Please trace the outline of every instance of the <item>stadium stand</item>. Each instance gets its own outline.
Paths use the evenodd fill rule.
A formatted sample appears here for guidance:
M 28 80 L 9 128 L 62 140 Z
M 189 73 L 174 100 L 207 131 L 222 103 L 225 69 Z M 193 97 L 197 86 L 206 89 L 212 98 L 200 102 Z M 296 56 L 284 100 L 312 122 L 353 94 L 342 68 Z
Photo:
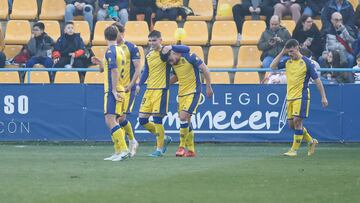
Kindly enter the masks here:
M 80 33 L 80 35 L 83 40 L 85 45 L 88 45 L 90 43 L 90 39 L 91 35 L 89 24 L 85 21 L 73 21 L 74 23 L 74 29 L 76 33 Z
M 8 84 L 19 84 L 20 82 L 19 76 L 18 72 L 14 71 L 8 72 L 0 72 L 0 83 L 5 84 L 3 83 Z
M 39 16 L 39 19 L 44 20 L 63 20 L 65 11 L 65 5 L 66 7 L 65 1 L 61 0 L 44 0 L 42 1 L 41 12 Z
M 44 23 L 45 27 L 45 29 L 44 31 L 56 42 L 57 39 L 61 36 L 60 25 L 58 21 L 50 20 L 52 21 L 45 20 L 44 20 L 40 21 L 40 22 Z
M 155 24 L 154 29 L 160 31 L 162 36 L 163 43 L 164 45 L 175 44 L 176 42 L 176 38 L 175 40 L 174 33 L 175 31 L 178 27 L 177 23 L 174 21 L 157 21 Z
M 358 0 L 348 0 L 352 5 L 354 9 L 355 11 L 357 7 L 359 3 L 359 1 Z
M 241 46 L 239 49 L 237 60 L 237 68 L 260 68 L 261 66 L 261 62 L 260 57 L 262 52 L 258 50 L 257 46 Z
M 104 76 L 103 72 L 94 72 L 90 71 L 92 72 L 87 72 L 85 76 L 85 80 L 84 83 L 87 84 L 103 84 L 104 82 Z
M 33 84 L 49 84 L 50 82 L 49 73 L 46 71 L 35 71 L 33 72 L 28 72 L 26 73 L 24 83 L 28 83 L 28 74 L 30 74 L 30 83 Z
M 231 8 L 236 4 L 240 3 L 240 1 L 238 0 L 218 0 L 217 9 L 216 20 L 233 20 L 233 17 Z M 225 16 L 220 16 L 219 13 L 220 9 L 221 11 L 221 7 L 223 4 L 227 4 L 231 6 L 229 13 L 230 11 L 229 15 Z
M 266 29 L 266 25 L 264 21 L 245 21 L 243 25 L 243 30 L 241 42 L 241 45 L 253 45 L 257 44 L 261 36 L 262 32 Z
M 10 59 L 15 57 L 20 51 L 22 47 L 21 45 L 6 45 L 4 49 L 4 53 L 5 53 L 7 59 Z
M 98 21 L 95 26 L 94 34 L 94 38 L 93 39 L 92 44 L 98 46 L 96 45 L 100 45 L 105 46 L 106 45 L 106 41 L 104 36 L 104 32 L 105 28 L 109 26 L 115 22 L 113 21 Z M 90 34 L 90 31 L 89 32 Z
M 0 0 L 0 19 L 3 20 L 7 19 L 8 15 L 8 0 Z
M 234 83 L 235 84 L 260 84 L 259 77 L 258 73 L 254 72 L 238 72 L 235 74 Z
M 226 72 L 210 72 L 211 80 L 212 83 L 215 84 L 230 84 L 229 74 Z
M 210 43 L 212 45 L 236 45 L 237 41 L 237 32 L 236 25 L 234 21 L 215 21 L 213 25 L 212 31 L 212 35 Z
M 36 0 L 15 0 L 13 3 L 12 12 L 10 16 L 10 19 L 17 20 L 33 20 L 37 17 L 37 13 L 38 9 L 37 2 Z
M 202 47 L 200 46 L 189 46 L 190 50 L 191 53 L 195 53 L 201 60 L 205 61 L 204 58 L 204 52 Z
M 80 83 L 79 74 L 76 72 L 72 72 L 66 71 L 68 72 L 56 72 L 55 79 L 54 83 L 59 84 L 73 84 Z
M 141 68 L 144 66 L 145 62 L 145 57 L 144 48 L 142 46 L 138 46 L 138 48 L 140 55 L 140 60 Z
M 149 31 L 146 21 L 128 21 L 125 26 L 125 35 L 126 40 L 138 45 L 147 45 L 148 41 L 148 37 Z
M 234 55 L 231 46 L 211 46 L 209 50 L 208 57 L 208 62 L 207 64 L 209 68 L 233 68 L 234 66 Z
M 186 21 L 184 25 L 184 30 L 186 31 L 186 35 L 184 39 L 183 38 L 182 43 L 189 45 L 206 45 L 208 41 L 208 29 L 207 25 L 205 21 Z
M 314 19 L 313 22 L 314 20 L 314 22 L 317 26 L 320 31 L 322 28 L 322 24 L 321 20 Z
M 208 21 L 212 20 L 213 16 L 213 5 L 211 1 L 207 0 L 190 0 L 188 5 L 193 11 L 195 15 L 193 16 L 189 16 L 188 15 L 187 20 L 192 21 L 197 21 L 201 20 L 204 21 Z
M 7 25 L 5 37 L 5 44 L 16 45 L 22 45 L 27 44 L 31 36 L 31 29 L 29 21 L 25 20 L 9 20 L 7 23 Z
M 294 30 L 296 25 L 295 21 L 291 20 L 281 20 L 281 25 L 286 28 L 289 32 L 291 35 L 293 31 Z

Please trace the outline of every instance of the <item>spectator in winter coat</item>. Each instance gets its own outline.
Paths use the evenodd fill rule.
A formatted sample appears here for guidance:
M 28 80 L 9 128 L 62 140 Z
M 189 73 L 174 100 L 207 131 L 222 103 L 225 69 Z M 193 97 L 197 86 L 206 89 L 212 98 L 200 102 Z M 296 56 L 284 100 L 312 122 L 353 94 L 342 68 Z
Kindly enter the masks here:
M 131 1 L 133 6 L 130 11 L 129 13 L 130 17 L 130 20 L 136 20 L 136 16 L 139 14 L 144 14 L 145 16 L 145 20 L 150 28 L 151 24 L 152 24 L 152 13 L 156 13 L 156 9 L 155 0 L 133 0 Z
M 91 32 L 93 29 L 93 12 L 96 0 L 65 0 L 66 4 L 65 17 L 65 22 L 73 21 L 74 16 L 84 16 L 85 20 L 88 22 Z
M 322 30 L 325 30 L 330 29 L 332 23 L 331 22 L 331 17 L 334 12 L 339 12 L 342 16 L 342 20 L 343 24 L 354 29 L 354 9 L 352 5 L 346 0 L 329 0 L 329 1 L 324 8 L 322 13 L 321 16 L 322 26 Z
M 156 0 L 156 6 L 158 7 L 156 12 L 156 16 L 155 20 L 157 21 L 161 20 L 166 19 L 173 21 L 175 21 L 180 12 L 179 7 L 183 6 L 183 4 L 182 0 Z

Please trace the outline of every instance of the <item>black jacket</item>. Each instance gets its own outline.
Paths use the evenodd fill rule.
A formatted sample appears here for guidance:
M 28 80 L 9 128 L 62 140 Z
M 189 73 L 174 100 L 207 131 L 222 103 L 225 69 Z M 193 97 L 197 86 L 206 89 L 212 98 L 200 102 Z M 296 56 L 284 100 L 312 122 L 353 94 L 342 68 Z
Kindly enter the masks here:
M 300 29 L 296 29 L 293 31 L 292 38 L 296 39 L 300 44 L 303 44 L 308 38 L 312 38 L 312 42 L 309 48 L 312 52 L 314 56 L 318 57 L 321 55 L 323 46 L 322 41 L 321 34 L 318 28 L 317 28 L 314 23 L 312 27 L 310 30 L 306 31 L 305 32 L 302 28 Z
M 321 10 L 322 10 L 328 1 L 329 0 L 306 0 L 306 6 L 310 7 L 314 13 L 314 15 L 319 15 Z
M 34 37 L 30 39 L 27 46 L 29 53 L 30 57 L 34 57 L 32 56 L 39 57 L 43 57 L 50 56 L 51 54 L 51 50 L 54 43 L 53 39 L 44 32 L 41 36 L 37 37 Z
M 83 41 L 79 33 L 74 33 L 73 35 L 61 34 L 63 35 L 59 38 L 54 46 L 54 52 L 57 52 L 61 54 L 61 56 L 67 56 L 70 54 L 68 53 L 73 53 L 79 50 L 85 50 L 84 42 Z

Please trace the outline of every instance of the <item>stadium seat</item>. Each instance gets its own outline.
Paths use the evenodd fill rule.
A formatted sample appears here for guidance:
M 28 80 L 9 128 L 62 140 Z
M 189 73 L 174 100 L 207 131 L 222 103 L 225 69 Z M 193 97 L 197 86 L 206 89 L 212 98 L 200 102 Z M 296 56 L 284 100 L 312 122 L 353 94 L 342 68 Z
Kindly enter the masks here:
M 14 83 L 19 84 L 20 82 L 19 76 L 18 72 L 14 71 L 10 71 L 12 72 L 0 72 L 0 83 L 5 84 L 12 84 Z
M 210 72 L 211 79 L 211 83 L 214 84 L 230 84 L 230 81 L 228 72 Z
M 8 16 L 8 0 L 0 0 L 0 19 L 2 20 L 6 20 Z
M 145 63 L 145 55 L 144 50 L 142 46 L 138 46 L 138 48 L 140 55 L 140 59 L 141 69 L 144 67 Z
M 22 45 L 27 44 L 30 39 L 31 35 L 31 29 L 29 21 L 25 20 L 9 20 L 7 23 L 6 33 L 5 38 L 5 44 L 11 44 Z
M 66 6 L 65 1 L 53 0 L 42 0 L 42 3 L 41 12 L 39 16 L 40 19 L 43 20 L 63 20 Z
M 61 84 L 69 84 L 80 83 L 79 75 L 78 72 L 71 72 L 67 71 L 63 72 L 59 71 L 61 72 L 56 72 L 55 79 L 54 83 Z
M 61 36 L 60 25 L 58 21 L 51 21 L 44 20 L 40 22 L 44 23 L 45 27 L 45 31 L 54 41 L 55 43 L 60 36 Z
M 237 67 L 240 68 L 260 68 L 262 63 L 260 59 L 261 53 L 262 52 L 258 50 L 257 46 L 241 46 L 239 49 L 237 61 Z
M 148 41 L 148 37 L 149 31 L 146 21 L 128 21 L 125 26 L 125 39 L 137 45 L 147 45 Z
M 351 3 L 354 9 L 355 11 L 359 3 L 358 0 L 348 0 L 349 2 L 350 3 Z
M 50 83 L 49 74 L 47 71 L 31 71 L 26 73 L 24 83 L 28 83 L 28 75 L 30 72 L 30 83 L 32 84 L 37 83 L 44 84 L 48 84 Z
M 37 0 L 14 0 L 13 3 L 12 12 L 10 16 L 10 19 L 21 20 L 34 20 L 37 16 L 38 8 L 37 4 Z
M 204 21 L 186 21 L 184 25 L 184 30 L 186 31 L 186 35 L 182 42 L 183 43 L 187 45 L 206 45 L 208 41 L 208 30 L 207 23 Z
M 3 51 L 6 56 L 6 59 L 11 59 L 15 57 L 20 51 L 22 47 L 22 45 L 6 45 Z
M 204 57 L 204 52 L 202 47 L 200 46 L 189 46 L 190 50 L 190 53 L 195 53 L 199 58 L 205 62 Z
M 266 25 L 264 21 L 245 21 L 243 25 L 243 30 L 241 42 L 242 45 L 253 45 L 257 44 L 261 36 L 262 32 L 266 29 Z
M 291 36 L 293 32 L 293 29 L 294 31 L 296 25 L 295 21 L 291 20 L 281 20 L 281 25 L 287 29 L 289 32 Z
M 212 1 L 206 0 L 190 0 L 188 6 L 189 7 L 192 9 L 195 15 L 193 16 L 187 16 L 187 20 L 190 21 L 200 21 L 198 20 L 207 21 L 211 21 L 213 17 L 213 5 Z
M 102 72 L 103 73 L 99 72 L 95 72 L 90 71 L 86 72 L 85 79 L 84 83 L 87 84 L 103 84 L 104 82 L 104 73 Z
M 176 40 L 174 34 L 177 28 L 178 28 L 177 23 L 178 22 L 172 21 L 157 21 L 155 24 L 154 29 L 160 31 L 162 36 L 163 43 L 164 45 L 175 44 L 176 42 Z
M 95 24 L 94 37 L 92 43 L 92 45 L 96 45 L 96 46 L 100 45 L 104 46 L 107 45 L 106 42 L 104 35 L 104 31 L 106 28 L 114 23 L 114 21 L 97 21 L 96 26 Z
M 212 32 L 212 37 L 210 43 L 212 45 L 236 45 L 237 41 L 237 30 L 236 25 L 234 21 L 215 21 L 213 25 Z
M 322 24 L 321 20 L 319 20 L 316 19 L 312 21 L 314 21 L 314 22 L 317 26 L 320 31 L 322 28 Z
M 91 34 L 89 24 L 88 25 L 87 21 L 73 21 L 74 23 L 74 29 L 76 33 L 80 33 L 81 37 L 83 40 L 85 45 L 88 45 L 90 41 L 90 36 Z
M 241 3 L 239 0 L 219 0 L 217 5 L 217 9 L 216 20 L 233 20 L 232 10 L 230 10 L 230 15 L 228 16 L 219 16 L 219 12 L 222 4 L 228 4 L 232 7 L 231 8 L 235 5 Z
M 107 51 L 107 46 L 94 46 L 91 48 L 95 56 L 99 58 L 99 59 L 103 59 L 105 55 L 106 49 Z
M 234 55 L 231 46 L 211 46 L 208 53 L 208 62 L 207 64 L 209 68 L 233 68 L 234 66 Z
M 234 84 L 258 84 L 260 83 L 259 78 L 259 76 L 257 72 L 237 72 L 235 75 Z

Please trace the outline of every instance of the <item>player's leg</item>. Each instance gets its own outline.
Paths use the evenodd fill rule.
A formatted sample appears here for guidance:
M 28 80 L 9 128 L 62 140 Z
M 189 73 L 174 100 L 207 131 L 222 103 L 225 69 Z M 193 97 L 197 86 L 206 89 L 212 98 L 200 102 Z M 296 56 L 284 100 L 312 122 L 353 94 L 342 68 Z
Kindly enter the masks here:
M 150 122 L 149 119 L 150 116 L 152 112 L 152 104 L 151 100 L 153 96 L 153 90 L 146 90 L 142 99 L 141 105 L 139 111 L 139 117 L 138 115 L 139 124 L 141 125 L 151 133 L 155 135 L 156 135 L 156 130 L 154 122 Z
M 198 105 L 200 101 L 200 94 L 195 94 L 187 96 L 186 108 L 183 110 L 188 113 L 188 117 L 187 115 L 189 126 L 189 131 L 187 136 L 186 137 L 186 146 L 188 150 L 185 154 L 186 157 L 195 157 L 196 155 L 195 151 L 194 132 L 191 125 L 191 116 L 195 113 L 196 113 Z
M 303 127 L 303 138 L 308 144 L 308 156 L 310 156 L 315 153 L 315 148 L 318 143 L 317 139 L 312 138 L 312 137 L 308 131 L 305 127 L 304 125 Z M 300 112 L 300 116 L 303 118 L 307 118 L 309 113 L 309 110 L 310 100 L 303 100 L 302 103 Z
M 295 101 L 287 101 L 287 114 L 289 127 L 295 132 L 294 116 L 293 111 L 294 106 L 293 102 Z M 282 155 L 289 156 L 297 156 L 296 151 L 293 151 L 292 148 L 287 152 Z M 295 139 L 294 138 L 293 141 L 293 146 L 295 141 Z M 295 134 L 294 137 L 295 138 Z
M 135 156 L 137 149 L 139 145 L 136 139 L 135 138 L 131 123 L 131 122 L 127 120 L 127 115 L 125 114 L 120 117 L 118 117 L 118 122 L 119 124 L 123 129 L 125 133 L 125 135 L 128 135 L 129 142 L 129 146 L 130 156 L 133 157 Z
M 194 157 L 196 156 L 195 147 L 194 137 L 194 133 L 191 123 L 191 119 L 189 119 L 189 132 L 186 138 L 186 146 L 188 150 L 185 154 L 185 157 Z
M 180 111 L 179 117 L 180 119 L 180 141 L 178 150 L 176 152 L 176 156 L 181 157 L 185 155 L 185 152 L 186 140 L 189 133 L 189 125 L 190 115 L 188 112 L 184 111 Z M 180 103 L 180 97 L 179 99 L 179 105 Z M 179 106 L 180 108 L 180 105 Z

